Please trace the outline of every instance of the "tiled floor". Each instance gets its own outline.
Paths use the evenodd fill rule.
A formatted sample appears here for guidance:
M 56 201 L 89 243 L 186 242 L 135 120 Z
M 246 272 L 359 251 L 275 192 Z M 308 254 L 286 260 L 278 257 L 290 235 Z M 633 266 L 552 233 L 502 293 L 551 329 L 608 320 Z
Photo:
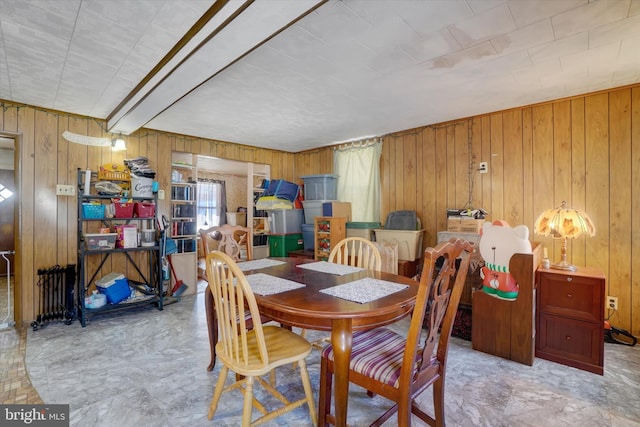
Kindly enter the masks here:
M 0 331 L 0 368 L 0 403 L 5 404 L 39 404 L 44 403 L 33 386 L 26 372 L 25 359 L 27 328 L 23 327 L 18 329 L 12 327 Z
M 3 394 L 3 398 L 31 402 L 39 397 L 35 392 L 29 393 L 25 367 L 41 397 L 48 404 L 69 404 L 71 426 L 112 427 L 238 426 L 242 410 L 242 400 L 239 393 L 226 396 L 213 421 L 207 421 L 206 414 L 219 370 L 219 364 L 213 372 L 205 371 L 209 354 L 203 299 L 200 291 L 160 311 L 153 308 L 119 315 L 97 317 L 82 329 L 76 321 L 72 325 L 52 324 L 37 331 L 7 332 L 0 333 L 3 354 L 12 353 L 16 366 L 5 374 L 5 365 L 14 365 L 2 361 L 3 383 L 20 391 Z M 453 338 L 448 360 L 446 394 L 446 417 L 449 425 L 459 427 L 555 426 L 610 427 L 640 427 L 640 347 L 605 344 L 605 375 L 600 376 L 540 359 L 529 367 L 472 350 L 468 341 Z M 349 423 L 355 426 L 368 425 L 390 405 L 379 395 L 372 399 L 362 390 L 355 388 L 349 394 Z M 267 424 L 274 427 L 311 425 L 306 408 L 302 407 Z M 277 372 L 279 386 L 293 395 L 302 395 L 301 385 L 289 367 L 283 367 Z M 319 353 L 314 351 L 307 360 L 315 395 L 319 382 Z M 431 406 L 431 392 L 425 390 L 418 403 L 428 411 Z M 383 425 L 391 427 L 397 425 L 394 418 Z M 400 322 L 393 327 L 407 328 Z M 13 350 L 5 352 L 7 346 Z

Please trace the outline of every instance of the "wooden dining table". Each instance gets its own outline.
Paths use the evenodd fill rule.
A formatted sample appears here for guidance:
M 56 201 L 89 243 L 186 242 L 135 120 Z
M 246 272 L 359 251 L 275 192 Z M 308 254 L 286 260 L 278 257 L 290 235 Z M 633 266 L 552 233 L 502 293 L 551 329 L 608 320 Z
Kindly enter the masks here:
M 267 296 L 255 295 L 261 314 L 285 326 L 331 332 L 331 341 L 334 351 L 334 389 L 335 417 L 337 426 L 346 426 L 349 383 L 348 376 L 352 345 L 352 335 L 354 331 L 370 329 L 393 323 L 410 314 L 414 306 L 419 283 L 409 278 L 385 272 L 371 272 L 366 270 L 340 275 L 303 268 L 299 265 L 318 261 L 300 258 L 272 258 L 284 262 L 279 265 L 244 272 L 246 276 L 257 273 L 262 273 L 302 283 L 304 287 Z M 368 277 L 408 286 L 402 290 L 366 303 L 355 302 L 320 292 L 321 290 Z M 205 304 L 211 349 L 211 362 L 207 370 L 212 370 L 215 364 L 215 344 L 217 340 L 217 324 L 211 292 L 205 292 Z

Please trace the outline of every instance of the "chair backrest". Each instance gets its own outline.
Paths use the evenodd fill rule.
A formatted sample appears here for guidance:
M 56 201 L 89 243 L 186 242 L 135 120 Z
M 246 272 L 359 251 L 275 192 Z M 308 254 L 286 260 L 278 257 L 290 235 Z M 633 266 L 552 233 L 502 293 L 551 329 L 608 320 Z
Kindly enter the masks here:
M 358 237 L 348 237 L 337 243 L 330 253 L 328 260 L 330 262 L 363 268 L 374 271 L 381 271 L 382 263 L 380 253 L 374 244 L 370 241 L 366 239 Z
M 260 313 L 253 293 L 244 274 L 230 256 L 219 251 L 213 251 L 206 255 L 206 268 L 208 284 L 214 301 L 219 330 L 216 348 L 216 354 L 220 357 L 236 372 L 248 369 L 261 369 L 269 363 L 265 340 L 262 325 L 259 321 L 252 322 L 251 329 L 248 328 L 248 318 L 245 314 L 243 307 L 250 309 L 251 319 L 260 319 Z M 260 362 L 257 367 L 254 359 L 249 366 L 249 348 L 258 345 L 260 357 Z
M 471 255 L 475 248 L 472 243 L 459 239 L 454 238 L 449 241 L 440 243 L 434 248 L 426 248 L 424 256 L 425 261 L 416 302 L 409 329 L 400 378 L 400 387 L 415 388 L 420 386 L 422 372 L 426 383 L 432 381 L 434 377 L 433 373 L 434 365 L 438 365 L 439 375 L 444 376 L 449 341 L 461 294 L 465 283 Z M 420 344 L 422 333 L 426 333 L 424 344 Z M 442 258 L 441 267 L 437 268 L 436 263 Z M 416 356 L 420 350 L 420 345 L 424 345 L 417 360 Z M 456 260 L 460 258 L 461 260 L 456 270 Z M 429 330 L 423 329 L 423 323 Z M 455 283 L 450 284 L 455 277 Z M 428 319 L 425 325 L 425 315 Z
M 381 271 L 390 273 L 394 274 L 398 274 L 398 245 L 397 243 L 381 241 L 382 242 L 372 242 L 376 247 L 380 253 L 382 262 Z
M 243 226 L 224 224 L 225 225 L 211 227 L 207 229 L 203 229 L 199 230 L 205 255 L 215 250 L 222 251 L 231 257 L 235 261 L 239 261 L 241 257 L 242 248 L 246 248 L 246 260 L 253 260 L 253 254 L 252 250 L 253 242 L 253 234 L 251 229 Z

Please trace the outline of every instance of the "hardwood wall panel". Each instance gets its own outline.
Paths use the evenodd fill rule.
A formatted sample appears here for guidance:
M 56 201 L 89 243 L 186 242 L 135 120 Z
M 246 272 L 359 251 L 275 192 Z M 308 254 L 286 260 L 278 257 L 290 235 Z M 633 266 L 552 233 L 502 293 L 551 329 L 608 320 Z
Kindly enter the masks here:
M 576 208 L 585 209 L 586 203 L 586 168 L 585 133 L 585 119 L 584 98 L 571 100 L 571 175 L 572 191 L 571 196 L 572 202 L 572 206 Z M 571 249 L 572 262 L 577 265 L 586 265 L 586 244 L 575 244 Z
M 633 261 L 631 267 L 631 278 L 630 283 L 625 285 L 630 287 L 631 293 L 629 302 L 631 319 L 629 324 L 633 325 L 632 331 L 636 336 L 640 336 L 640 262 L 637 261 L 640 259 L 640 215 L 637 213 L 640 212 L 640 87 L 634 87 L 631 91 L 631 157 L 632 161 L 630 186 L 632 191 L 630 202 L 630 208 L 633 213 L 630 225 L 631 245 L 628 251 Z M 622 252 L 627 248 L 621 248 Z
M 610 191 L 609 199 L 610 219 L 609 227 L 610 241 L 623 247 L 631 248 L 631 236 L 629 232 L 632 216 L 630 202 L 632 195 L 632 188 L 629 184 L 632 178 L 631 169 L 632 165 L 631 136 L 631 90 L 612 91 L 609 95 L 609 169 L 616 171 L 610 177 L 609 187 Z M 610 256 L 610 268 L 607 282 L 608 294 L 616 296 L 621 300 L 630 301 L 632 294 L 629 285 L 631 278 L 632 259 L 630 250 L 618 252 Z M 616 311 L 610 319 L 613 324 L 629 323 L 631 316 L 631 305 L 625 304 Z
M 640 335 L 640 264 L 637 260 L 640 253 L 640 216 L 634 213 L 640 211 L 640 85 L 525 107 L 422 128 L 422 138 L 415 141 L 422 146 L 414 151 L 405 144 L 406 135 L 420 130 L 402 131 L 385 136 L 381 162 L 382 200 L 382 220 L 390 211 L 415 206 L 426 230 L 424 246 L 436 244 L 437 231 L 446 229 L 446 208 L 467 201 L 469 177 L 460 171 L 464 162 L 489 161 L 489 174 L 473 174 L 472 205 L 490 210 L 490 219 L 507 219 L 511 224 L 524 223 L 531 229 L 531 240 L 547 245 L 552 262 L 560 257 L 560 243 L 551 238 L 544 238 L 533 233 L 534 222 L 543 210 L 560 205 L 563 200 L 570 206 L 584 209 L 592 218 L 597 229 L 595 238 L 582 237 L 569 242 L 568 255 L 570 262 L 602 269 L 607 277 L 607 294 L 619 297 L 618 313 L 609 313 L 613 324 Z M 416 160 L 416 165 L 422 164 L 422 183 L 417 184 L 414 204 L 405 190 L 405 175 L 398 169 L 407 165 L 395 159 L 407 156 L 407 149 L 423 158 Z M 465 127 L 471 131 L 471 149 L 464 151 L 462 141 Z

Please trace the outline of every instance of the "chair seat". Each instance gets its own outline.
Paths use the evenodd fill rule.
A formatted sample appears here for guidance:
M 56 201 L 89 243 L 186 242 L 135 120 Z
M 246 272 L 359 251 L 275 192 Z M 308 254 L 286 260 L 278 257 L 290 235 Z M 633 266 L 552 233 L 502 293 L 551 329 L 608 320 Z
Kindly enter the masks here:
M 407 340 L 402 336 L 386 328 L 378 328 L 371 330 L 353 333 L 352 354 L 350 362 L 350 370 L 397 388 L 399 384 L 400 373 Z M 333 349 L 330 344 L 322 350 L 322 357 L 333 361 Z
M 220 348 L 224 343 L 220 342 L 216 345 L 216 351 L 223 363 L 230 365 L 237 374 L 254 376 L 266 374 L 276 367 L 297 361 L 311 353 L 312 347 L 310 343 L 299 335 L 295 333 L 278 326 L 273 325 L 263 325 L 262 329 L 266 344 L 268 354 L 269 364 L 258 370 L 256 367 L 263 365 L 260 358 L 259 347 L 254 329 L 247 331 L 248 355 L 248 364 L 245 369 L 238 367 L 234 360 L 227 359 L 227 353 Z

